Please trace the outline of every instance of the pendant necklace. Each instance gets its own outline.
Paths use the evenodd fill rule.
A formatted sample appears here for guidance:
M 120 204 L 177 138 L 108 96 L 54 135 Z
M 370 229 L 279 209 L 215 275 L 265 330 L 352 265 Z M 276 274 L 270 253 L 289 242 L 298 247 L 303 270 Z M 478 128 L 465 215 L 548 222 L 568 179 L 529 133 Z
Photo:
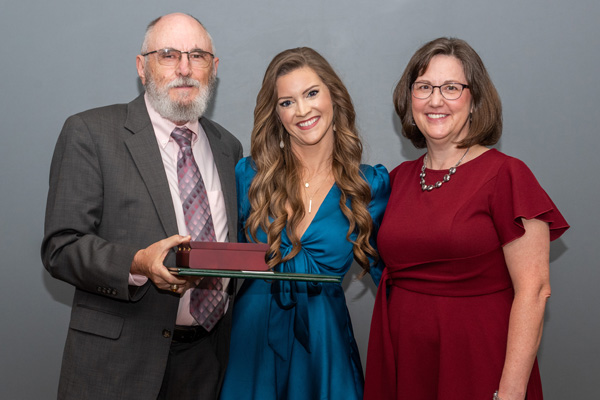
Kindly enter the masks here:
M 447 174 L 445 174 L 442 181 L 438 181 L 432 185 L 427 185 L 425 182 L 426 172 L 425 174 L 428 153 L 426 154 L 423 161 L 423 165 L 421 169 L 420 178 L 420 184 L 423 191 L 431 191 L 436 188 L 440 188 L 444 183 L 449 181 L 451 176 L 456 173 L 456 169 L 461 163 L 469 151 L 470 146 L 463 155 L 454 166 L 450 168 Z
M 309 213 L 313 212 L 312 211 L 312 200 L 317 193 L 320 189 L 323 184 L 327 179 L 327 176 L 317 187 L 315 191 L 313 192 L 312 196 L 309 196 L 308 192 L 308 188 L 310 187 L 309 181 L 305 181 L 304 184 L 306 195 L 309 201 L 308 212 Z M 318 171 L 315 175 L 316 176 L 322 171 Z

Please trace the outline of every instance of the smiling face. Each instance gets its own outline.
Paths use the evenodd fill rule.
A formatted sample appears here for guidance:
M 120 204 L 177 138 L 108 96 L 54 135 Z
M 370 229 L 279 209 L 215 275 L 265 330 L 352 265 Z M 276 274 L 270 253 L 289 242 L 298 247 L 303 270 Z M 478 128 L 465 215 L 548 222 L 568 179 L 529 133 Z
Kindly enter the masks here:
M 157 54 L 153 53 L 145 57 L 138 54 L 136 61 L 139 76 L 147 91 L 152 104 L 162 116 L 178 124 L 200 117 L 204 111 L 210 98 L 216 75 L 219 59 L 215 58 L 211 66 L 204 68 L 192 68 L 186 54 L 182 54 L 181 60 L 177 66 L 165 66 L 158 63 Z M 198 49 L 210 52 L 213 51 L 209 36 L 202 26 L 194 19 L 184 14 L 171 14 L 161 18 L 151 30 L 145 43 L 146 51 L 153 51 L 166 48 L 171 48 L 183 51 L 188 51 Z
M 413 118 L 417 126 L 426 138 L 428 146 L 435 143 L 439 144 L 454 143 L 466 137 L 469 127 L 469 115 L 472 110 L 472 97 L 469 89 L 464 89 L 460 98 L 453 100 L 446 100 L 441 94 L 437 87 L 428 99 L 418 99 L 412 96 L 411 101 Z M 455 83 L 468 84 L 461 62 L 454 56 L 436 55 L 431 60 L 425 72 L 416 78 L 416 82 L 424 82 L 436 86 L 448 83 Z
M 290 137 L 292 149 L 305 149 L 310 146 L 333 146 L 333 105 L 329 89 L 314 71 L 308 67 L 304 67 L 292 71 L 278 78 L 276 82 L 277 98 L 276 113 Z

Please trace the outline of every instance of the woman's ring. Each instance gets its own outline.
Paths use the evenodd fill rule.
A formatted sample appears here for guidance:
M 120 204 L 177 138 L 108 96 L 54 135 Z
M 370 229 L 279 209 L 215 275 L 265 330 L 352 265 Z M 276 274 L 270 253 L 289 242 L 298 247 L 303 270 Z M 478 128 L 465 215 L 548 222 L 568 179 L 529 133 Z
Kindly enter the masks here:
M 171 284 L 170 286 L 170 290 L 174 292 L 175 292 L 178 290 L 179 286 L 176 284 Z

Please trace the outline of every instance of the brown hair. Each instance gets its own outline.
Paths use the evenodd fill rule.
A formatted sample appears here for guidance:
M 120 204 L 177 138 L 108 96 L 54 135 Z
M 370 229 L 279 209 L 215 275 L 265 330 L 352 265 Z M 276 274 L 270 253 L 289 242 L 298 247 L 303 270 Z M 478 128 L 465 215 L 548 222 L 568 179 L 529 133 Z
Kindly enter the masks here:
M 372 221 L 368 208 L 371 197 L 370 187 L 363 177 L 360 168 L 362 153 L 362 144 L 355 125 L 355 111 L 348 91 L 329 63 L 312 48 L 302 47 L 283 51 L 275 56 L 267 68 L 257 99 L 254 115 L 254 125 L 251 138 L 251 153 L 257 172 L 250 186 L 248 193 L 251 209 L 245 228 L 246 236 L 256 240 L 256 232 L 260 228 L 267 232 L 270 253 L 269 266 L 272 267 L 297 255 L 301 248 L 300 241 L 296 234 L 296 228 L 305 215 L 301 190 L 301 164 L 290 147 L 290 140 L 277 116 L 276 109 L 278 95 L 276 84 L 278 78 L 300 68 L 307 67 L 314 71 L 329 89 L 333 106 L 334 148 L 331 158 L 333 176 L 341 194 L 339 206 L 350 223 L 346 238 L 353 244 L 354 257 L 367 273 L 369 269 L 369 256 L 376 260 L 378 254 L 369 242 L 372 230 Z M 285 227 L 293 246 L 292 251 L 283 259 L 280 249 L 282 232 Z M 351 241 L 350 234 L 357 232 L 356 241 Z M 286 209 L 286 203 L 293 213 L 290 218 Z M 282 150 L 279 144 L 282 139 L 285 145 Z
M 467 137 L 457 144 L 459 148 L 465 148 L 476 144 L 487 145 L 492 145 L 498 142 L 502 132 L 502 110 L 501 101 L 482 61 L 473 48 L 462 39 L 441 37 L 425 44 L 413 55 L 403 73 L 394 91 L 393 100 L 396 111 L 402 121 L 403 135 L 409 139 L 416 148 L 426 148 L 426 140 L 422 133 L 415 124 L 412 112 L 412 100 L 411 87 L 415 80 L 426 71 L 432 58 L 437 55 L 453 56 L 461 62 L 471 95 L 473 108 L 469 130 Z

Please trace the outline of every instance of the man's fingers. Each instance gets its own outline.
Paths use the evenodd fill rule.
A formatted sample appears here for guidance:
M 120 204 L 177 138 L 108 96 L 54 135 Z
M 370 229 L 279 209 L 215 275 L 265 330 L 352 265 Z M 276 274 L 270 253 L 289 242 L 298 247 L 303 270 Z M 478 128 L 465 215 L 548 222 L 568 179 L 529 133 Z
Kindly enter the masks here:
M 173 235 L 152 244 L 146 248 L 137 252 L 132 263 L 131 272 L 135 274 L 145 275 L 157 285 L 160 289 L 167 290 L 172 290 L 171 285 L 177 285 L 177 289 L 184 286 L 187 282 L 184 278 L 171 274 L 169 270 L 164 266 L 164 259 L 170 250 L 182 244 L 189 243 L 190 236 Z
M 192 237 L 188 236 L 174 235 L 172 236 L 161 240 L 167 250 L 167 251 L 174 247 L 175 247 L 181 244 L 188 243 Z

